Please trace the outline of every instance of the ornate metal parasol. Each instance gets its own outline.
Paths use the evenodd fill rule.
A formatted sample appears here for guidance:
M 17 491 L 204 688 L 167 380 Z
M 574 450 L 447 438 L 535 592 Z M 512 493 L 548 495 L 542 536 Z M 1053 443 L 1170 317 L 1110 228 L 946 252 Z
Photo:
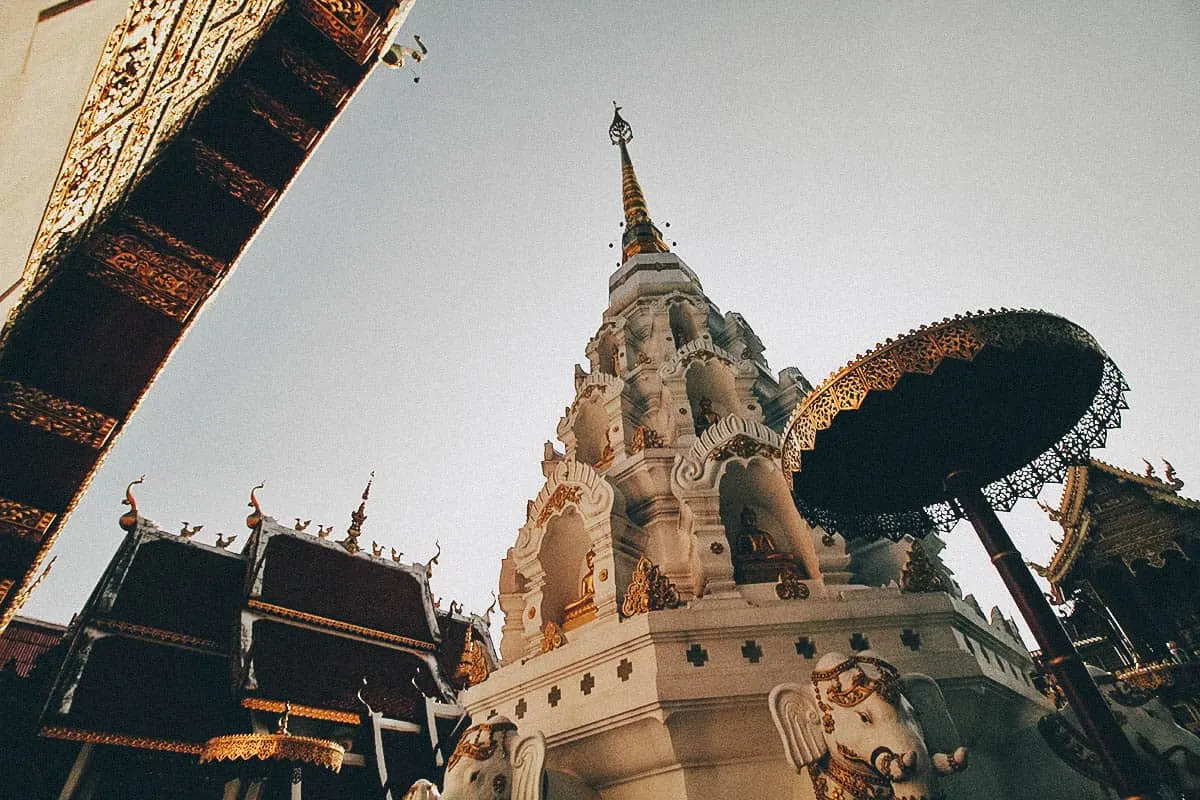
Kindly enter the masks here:
M 849 538 L 922 537 L 935 530 L 948 531 L 963 517 L 969 518 L 1042 649 L 1047 664 L 1064 691 L 1123 799 L 1147 797 L 1132 749 L 994 511 L 1010 509 L 1019 496 L 1035 497 L 1047 481 L 1061 479 L 1069 466 L 1085 462 L 1092 447 L 1103 446 L 1108 429 L 1118 426 L 1127 386 L 1115 365 L 1086 330 L 1062 318 L 1041 311 L 1000 309 L 949 318 L 880 345 L 843 367 L 807 396 L 793 414 L 784 433 L 783 466 L 792 479 L 795 504 L 808 521 Z

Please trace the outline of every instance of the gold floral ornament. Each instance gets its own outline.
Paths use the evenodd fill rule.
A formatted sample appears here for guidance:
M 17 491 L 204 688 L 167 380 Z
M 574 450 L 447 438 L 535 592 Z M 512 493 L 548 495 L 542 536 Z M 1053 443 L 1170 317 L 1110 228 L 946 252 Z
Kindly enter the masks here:
M 630 453 L 636 453 L 651 448 L 662 448 L 667 446 L 661 435 L 654 429 L 645 425 L 641 425 L 636 428 L 633 434 L 630 446 Z
M 829 682 L 823 694 L 828 701 L 846 708 L 857 706 L 870 696 L 876 693 L 887 703 L 894 704 L 898 699 L 901 689 L 899 672 L 893 665 L 881 659 L 868 656 L 853 655 L 829 669 L 812 671 L 811 679 L 820 694 L 820 683 Z M 868 676 L 862 665 L 870 665 L 877 673 L 876 677 Z M 844 677 L 848 672 L 848 684 Z
M 343 746 L 333 741 L 312 737 L 291 735 L 288 729 L 288 719 L 291 711 L 290 703 L 285 703 L 276 731 L 270 734 L 238 734 L 215 737 L 207 741 L 200 752 L 199 763 L 230 761 L 284 761 L 323 767 L 335 773 L 339 772 L 346 752 Z
M 902 592 L 911 593 L 924 593 L 949 592 L 949 587 L 946 578 L 933 564 L 920 541 L 914 541 L 910 549 L 908 560 L 903 567 L 900 579 L 900 587 Z
M 788 569 L 780 571 L 775 588 L 775 592 L 779 598 L 784 600 L 807 599 L 811 593 L 809 587 L 804 582 L 796 569 Z
M 565 644 L 565 638 L 561 629 L 556 623 L 550 621 L 545 623 L 542 629 L 542 638 L 541 645 L 542 653 L 547 653 Z
M 487 678 L 489 674 L 489 668 L 482 643 L 474 640 L 473 629 L 468 625 L 465 635 L 464 647 L 455 676 L 460 681 L 467 687 L 477 685 Z
M 505 717 L 500 717 L 491 722 L 480 723 L 468 729 L 463 735 L 455 749 L 447 761 L 446 770 L 450 771 L 461 758 L 466 757 L 474 761 L 487 761 L 503 742 L 503 738 L 506 733 L 516 733 L 517 726 Z
M 647 612 L 677 607 L 680 603 L 675 587 L 656 565 L 643 555 L 636 564 L 631 581 L 625 593 L 621 610 L 623 616 L 630 617 Z

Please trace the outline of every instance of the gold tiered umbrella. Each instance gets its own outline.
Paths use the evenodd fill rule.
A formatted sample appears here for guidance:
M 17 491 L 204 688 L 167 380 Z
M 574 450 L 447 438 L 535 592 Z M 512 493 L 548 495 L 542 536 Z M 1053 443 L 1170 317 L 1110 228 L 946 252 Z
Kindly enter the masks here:
M 1041 311 L 1003 310 L 956 316 L 891 339 L 845 366 L 810 393 L 794 412 L 784 433 L 783 464 L 792 481 L 794 502 L 808 521 L 850 539 L 921 537 L 936 530 L 947 531 L 963 517 L 969 518 L 1042 650 L 1046 665 L 1059 683 L 1123 799 L 1148 797 L 1133 751 L 994 510 L 1009 510 L 1019 496 L 1035 497 L 1047 480 L 1060 480 L 1069 466 L 1085 462 L 1092 447 L 1103 446 L 1108 429 L 1119 426 L 1127 385 L 1116 366 L 1087 331 L 1065 319 Z

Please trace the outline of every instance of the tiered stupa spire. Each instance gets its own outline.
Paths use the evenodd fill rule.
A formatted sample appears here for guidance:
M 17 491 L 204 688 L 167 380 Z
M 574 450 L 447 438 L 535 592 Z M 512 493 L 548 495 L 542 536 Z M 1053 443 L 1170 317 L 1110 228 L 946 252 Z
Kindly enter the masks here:
M 650 218 L 644 195 L 637 178 L 627 147 L 633 136 L 631 126 L 620 115 L 621 108 L 614 103 L 614 117 L 609 129 L 609 134 L 612 144 L 619 147 L 622 171 L 622 195 L 625 220 L 625 230 L 622 238 L 623 258 L 627 260 L 635 255 L 646 253 L 661 253 L 670 252 L 662 238 L 661 233 Z

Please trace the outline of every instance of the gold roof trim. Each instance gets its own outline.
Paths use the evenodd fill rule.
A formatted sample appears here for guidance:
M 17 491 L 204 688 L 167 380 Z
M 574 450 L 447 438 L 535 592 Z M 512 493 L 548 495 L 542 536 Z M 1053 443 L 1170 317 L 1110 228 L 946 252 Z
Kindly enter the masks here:
M 91 621 L 91 625 L 102 630 L 120 634 L 126 634 L 170 644 L 178 644 L 213 652 L 221 652 L 221 647 L 216 641 L 190 635 L 110 618 L 99 618 Z
M 121 734 L 85 730 L 59 726 L 43 726 L 39 732 L 42 737 L 96 744 L 122 746 L 140 749 L 179 753 L 193 755 L 200 755 L 204 745 L 187 742 L 149 737 L 140 737 Z
M 205 743 L 199 755 L 199 760 L 201 764 L 221 761 L 256 760 L 295 761 L 326 768 L 336 773 L 340 771 L 346 750 L 339 744 L 330 740 L 284 733 L 237 734 L 214 737 Z
M 436 644 L 411 638 L 297 610 L 250 598 L 247 602 L 249 608 L 274 616 L 294 620 L 345 632 L 351 633 L 389 643 L 402 645 L 429 652 L 436 650 Z
M 1085 504 L 1092 470 L 1110 475 L 1121 481 L 1134 484 L 1149 491 L 1151 500 L 1166 503 L 1183 509 L 1200 511 L 1200 502 L 1178 495 L 1182 482 L 1169 483 L 1158 478 L 1135 473 L 1092 457 L 1087 464 L 1069 468 L 1058 510 L 1042 506 L 1063 529 L 1063 537 L 1045 571 L 1044 577 L 1052 584 L 1057 585 L 1066 579 L 1072 568 L 1082 553 L 1090 535 L 1091 515 Z
M 252 710 L 276 713 L 283 713 L 286 705 L 292 715 L 307 718 L 340 723 L 357 725 L 361 720 L 360 714 L 319 707 L 298 704 L 256 697 L 246 697 L 241 700 L 242 707 Z

